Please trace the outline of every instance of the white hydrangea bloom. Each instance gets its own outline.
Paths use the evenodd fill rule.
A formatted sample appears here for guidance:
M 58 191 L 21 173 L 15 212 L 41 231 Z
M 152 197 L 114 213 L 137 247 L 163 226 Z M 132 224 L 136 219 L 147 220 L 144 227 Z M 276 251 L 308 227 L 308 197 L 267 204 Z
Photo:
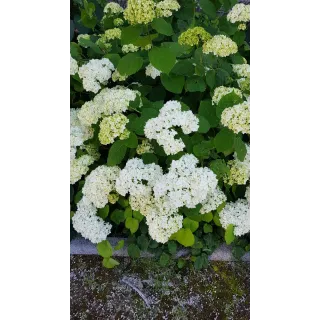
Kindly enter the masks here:
M 179 159 L 172 162 L 168 172 L 158 179 L 153 189 L 157 205 L 168 211 L 177 209 L 184 206 L 188 208 L 195 208 L 197 204 L 202 203 L 206 199 L 208 195 L 217 185 L 217 179 L 215 174 L 208 168 L 197 168 L 196 166 L 199 161 L 193 154 L 186 154 Z
M 76 109 L 72 108 L 71 110 L 70 108 L 70 146 L 72 147 L 81 146 L 83 143 L 85 141 L 92 138 L 94 133 L 92 128 L 91 127 L 82 125 L 78 117 L 78 112 L 79 114 L 80 109 Z
M 156 207 L 154 199 L 152 192 L 152 188 L 151 187 L 148 189 L 146 189 L 144 194 L 138 194 L 130 195 L 129 199 L 129 203 L 132 209 L 138 211 L 143 215 L 146 216 L 152 211 L 150 210 L 155 210 Z
M 222 203 L 227 201 L 227 197 L 225 195 L 218 186 L 213 191 L 209 192 L 206 199 L 202 202 L 202 208 L 200 209 L 200 213 L 203 214 L 204 214 L 217 209 Z
M 241 98 L 242 98 L 242 93 L 239 89 L 232 87 L 218 86 L 220 87 L 215 88 L 214 93 L 212 97 L 212 101 L 213 103 L 218 104 L 221 99 L 221 98 L 230 93 L 233 92 Z
M 118 137 L 125 131 L 126 127 L 126 124 L 130 121 L 127 117 L 122 114 L 113 114 L 115 115 L 108 116 L 104 118 L 103 119 L 100 124 L 100 130 L 98 136 L 99 140 L 101 144 L 106 145 L 110 144 L 114 142 L 116 137 Z
M 232 23 L 241 22 L 249 22 L 250 20 L 250 5 L 246 5 L 242 3 L 241 3 L 234 5 L 230 12 L 229 12 L 226 19 Z
M 247 186 L 245 194 L 245 198 L 246 198 L 249 204 L 250 204 L 250 186 Z
M 72 160 L 76 158 L 76 151 L 77 151 L 76 147 L 74 147 L 70 146 L 70 160 Z
M 82 155 L 82 156 L 76 159 L 71 159 L 70 166 L 70 185 L 76 183 L 79 179 L 80 181 L 81 177 L 87 173 L 89 169 L 89 166 L 95 161 L 94 157 L 93 157 L 89 155 Z
M 98 243 L 106 239 L 109 234 L 110 234 L 112 226 L 109 222 L 104 222 L 102 218 L 96 216 L 97 210 L 95 206 L 91 203 L 89 199 L 84 196 L 77 205 L 77 210 L 72 219 L 74 229 L 81 234 L 84 238 L 88 239 L 93 243 Z
M 238 77 L 242 78 L 246 78 L 250 77 L 250 65 L 248 64 L 233 64 L 232 66 L 233 70 L 237 75 Z
M 118 14 L 123 12 L 123 8 L 117 3 L 115 2 L 109 2 L 109 4 L 108 2 L 104 8 L 104 11 L 105 13 Z
M 248 201 L 244 199 L 239 199 L 233 203 L 229 201 L 220 213 L 219 213 L 221 225 L 225 230 L 229 224 L 234 224 L 234 235 L 239 236 L 244 235 L 250 231 L 250 209 Z
M 230 173 L 223 178 L 224 182 L 230 185 L 236 184 L 241 185 L 246 184 L 250 177 L 250 146 L 246 144 L 247 152 L 247 153 L 243 162 L 242 162 L 237 158 L 237 154 L 235 152 L 234 156 L 234 160 L 230 160 L 227 164 L 230 170 Z
M 152 239 L 160 243 L 165 243 L 169 240 L 170 236 L 182 228 L 183 216 L 178 214 L 169 215 L 169 216 L 159 214 L 159 211 L 153 211 L 146 217 L 146 221 L 149 229 L 149 234 Z
M 123 45 L 122 48 L 122 52 L 124 53 L 135 52 L 139 50 L 139 47 L 132 44 L 126 44 L 128 45 Z
M 126 111 L 131 101 L 134 101 L 138 92 L 121 86 L 117 86 L 113 88 L 104 88 L 96 95 L 92 101 L 87 102 L 82 106 L 80 111 L 78 117 L 83 125 L 91 126 L 92 124 L 96 124 L 101 117 L 111 115 L 115 113 L 122 113 Z
M 87 64 L 83 65 L 79 68 L 79 76 L 83 81 L 83 86 L 86 91 L 90 91 L 96 93 L 101 89 L 101 84 L 106 85 L 108 81 L 111 77 L 112 71 L 115 69 L 114 66 L 110 60 L 106 58 L 99 59 L 94 59 L 90 60 Z
M 146 68 L 146 76 L 149 76 L 154 79 L 159 76 L 160 76 L 161 72 L 162 71 L 160 71 L 153 66 L 151 65 L 153 64 L 149 64 Z
M 224 109 L 221 115 L 221 123 L 237 134 L 237 133 L 241 132 L 246 134 L 250 134 L 250 104 L 247 102 L 243 102 L 243 103 Z
M 149 141 L 148 139 L 143 139 L 141 143 L 141 144 L 138 145 L 136 150 L 137 154 L 142 155 L 140 154 L 149 153 L 153 153 L 154 151 L 153 147 Z
M 246 30 L 246 24 L 244 23 L 240 23 L 242 24 L 239 24 L 237 28 L 239 29 L 237 30 L 242 30 L 242 31 Z
M 107 41 L 113 40 L 116 39 L 120 39 L 121 37 L 121 29 L 119 28 L 112 28 L 114 29 L 109 29 L 105 31 L 104 35 L 101 37 Z
M 117 69 L 113 72 L 112 76 L 112 80 L 113 82 L 120 81 L 124 81 L 129 77 L 125 75 L 124 76 L 120 74 L 118 70 Z
M 149 139 L 153 139 L 157 140 L 158 144 L 163 147 L 166 154 L 168 155 L 177 153 L 183 150 L 185 146 L 181 138 L 177 139 L 174 136 L 178 133 L 173 129 L 169 129 L 174 126 L 180 126 L 184 134 L 189 134 L 198 130 L 199 126 L 199 119 L 190 111 L 181 111 L 181 106 L 180 102 L 176 101 L 168 101 L 161 109 L 158 117 L 150 119 L 147 122 L 144 129 L 145 136 Z
M 180 7 L 179 3 L 175 0 L 165 0 L 158 2 L 156 5 L 156 16 L 159 17 L 168 17 L 172 16 L 172 11 L 177 11 L 181 8 Z
M 115 190 L 115 182 L 118 177 L 120 172 L 120 168 L 116 166 L 110 167 L 103 165 L 93 170 L 86 178 L 85 183 L 82 190 L 83 195 L 87 197 L 94 205 L 95 207 L 99 208 L 103 208 L 108 202 L 108 197 L 111 192 Z
M 228 37 L 224 35 L 215 35 L 215 36 L 203 44 L 203 53 L 207 54 L 212 53 L 217 56 L 222 57 L 226 57 L 232 54 L 234 54 L 238 51 L 238 47 L 237 44 Z
M 78 64 L 76 60 L 70 55 L 70 75 L 75 75 L 78 71 Z

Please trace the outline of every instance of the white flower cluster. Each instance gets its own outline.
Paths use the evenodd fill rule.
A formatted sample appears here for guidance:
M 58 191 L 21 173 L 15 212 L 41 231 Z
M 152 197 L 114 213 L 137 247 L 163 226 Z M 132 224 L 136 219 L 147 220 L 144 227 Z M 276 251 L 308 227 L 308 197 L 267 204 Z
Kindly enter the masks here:
M 195 208 L 197 204 L 204 202 L 207 198 L 216 188 L 218 182 L 215 174 L 208 168 L 197 168 L 196 166 L 199 161 L 193 154 L 186 154 L 179 159 L 172 161 L 168 173 L 159 178 L 153 189 L 156 203 L 161 203 L 161 207 L 168 212 L 171 212 L 181 207 L 185 206 L 188 208 Z
M 80 181 L 81 177 L 87 173 L 89 169 L 89 166 L 94 163 L 95 159 L 93 156 L 87 155 L 83 155 L 75 160 L 75 149 L 71 149 L 71 154 L 70 169 L 70 184 L 76 183 L 79 179 Z
M 168 216 L 166 215 L 159 215 L 159 212 L 153 210 L 146 218 L 149 233 L 150 237 L 160 243 L 165 243 L 169 240 L 170 236 L 182 228 L 183 216 L 178 214 L 173 214 Z
M 90 60 L 87 64 L 83 65 L 79 68 L 79 76 L 83 81 L 83 86 L 86 91 L 90 91 L 96 93 L 101 89 L 101 84 L 106 85 L 108 81 L 111 77 L 112 71 L 115 69 L 114 66 L 109 59 L 105 58 L 99 59 L 94 59 Z
M 120 172 L 120 168 L 116 166 L 110 167 L 103 165 L 93 170 L 86 178 L 85 183 L 82 190 L 83 195 L 87 197 L 91 201 L 95 207 L 99 208 L 103 208 L 108 202 L 108 197 L 111 192 L 115 190 L 115 182 L 118 177 Z
M 70 55 L 70 75 L 75 75 L 78 71 L 78 64 L 76 60 Z
M 91 126 L 92 124 L 96 124 L 101 117 L 111 115 L 115 113 L 122 113 L 126 111 L 131 101 L 134 101 L 138 92 L 121 86 L 117 86 L 113 88 L 104 88 L 96 95 L 92 101 L 87 102 L 82 106 L 80 111 L 78 117 L 83 125 Z
M 126 128 L 126 124 L 130 121 L 127 117 L 122 114 L 113 114 L 115 115 L 108 116 L 104 118 L 103 119 L 100 124 L 100 130 L 98 135 L 99 141 L 100 139 L 101 144 L 106 145 L 113 143 L 116 137 L 120 136 L 125 130 Z
M 222 203 L 227 201 L 227 197 L 225 195 L 221 190 L 219 187 L 217 187 L 209 192 L 208 193 L 207 198 L 202 202 L 202 206 L 199 213 L 204 214 L 217 209 Z
M 71 109 L 70 110 L 70 146 L 73 147 L 82 146 L 83 142 L 91 138 L 92 138 L 94 133 L 92 128 L 88 126 L 83 125 L 80 121 L 78 117 L 78 116 L 80 109 L 77 109 L 73 108 Z
M 136 46 L 132 44 L 126 44 L 128 45 L 123 45 L 122 48 L 122 52 L 124 53 L 135 52 L 139 50 L 139 46 Z
M 239 236 L 246 234 L 250 231 L 250 207 L 248 201 L 244 199 L 239 199 L 233 203 L 229 201 L 220 213 L 219 213 L 221 225 L 225 230 L 229 224 L 234 224 L 234 235 Z
M 245 197 L 249 203 L 250 205 L 250 186 L 249 186 L 246 188 Z
M 221 115 L 221 123 L 237 134 L 237 133 L 241 132 L 246 134 L 250 134 L 250 105 L 247 101 L 240 104 L 224 109 Z
M 96 216 L 97 210 L 95 206 L 91 203 L 89 199 L 84 196 L 79 202 L 77 206 L 77 210 L 72 219 L 74 229 L 81 234 L 84 238 L 88 239 L 93 243 L 98 243 L 106 239 L 109 234 L 110 234 L 112 226 L 110 223 L 104 222 L 102 218 Z
M 177 11 L 181 8 L 180 7 L 179 3 L 175 0 L 165 0 L 158 2 L 156 5 L 156 16 L 159 17 L 167 17 L 172 16 L 172 11 Z
M 151 65 L 153 64 L 149 64 L 146 68 L 146 76 L 149 76 L 154 79 L 159 76 L 160 76 L 161 72 L 162 71 L 160 71 L 153 66 Z
M 242 78 L 246 78 L 250 77 L 250 65 L 248 64 L 233 64 L 232 66 L 233 70 L 237 75 L 238 77 Z
M 181 106 L 180 102 L 176 101 L 168 101 L 161 109 L 158 117 L 148 120 L 145 126 L 144 130 L 145 136 L 149 139 L 156 139 L 159 145 L 163 146 L 164 150 L 167 155 L 175 154 L 183 150 L 185 146 L 181 138 L 175 139 L 177 132 L 173 129 L 169 129 L 172 127 L 177 126 L 181 127 L 184 134 L 189 134 L 198 130 L 199 126 L 199 119 L 190 111 L 181 111 Z
M 124 81 L 129 77 L 125 75 L 124 76 L 120 74 L 118 70 L 117 69 L 113 72 L 112 76 L 112 80 L 113 82 L 120 81 Z
M 232 9 L 228 14 L 226 19 L 232 23 L 241 22 L 246 22 L 250 21 L 250 5 L 246 5 L 242 3 L 241 3 L 234 5 Z
M 237 52 L 238 48 L 237 44 L 228 37 L 224 35 L 215 35 L 215 36 L 203 44 L 203 53 L 207 54 L 212 53 L 217 56 L 222 57 L 226 57 Z
M 218 104 L 221 99 L 222 98 L 228 94 L 232 92 L 233 92 L 241 98 L 242 98 L 242 94 L 240 90 L 236 88 L 232 87 L 229 87 L 221 86 L 216 88 L 215 89 L 212 98 L 213 103 Z
M 237 158 L 237 154 L 235 152 L 234 156 L 234 160 L 230 160 L 227 164 L 230 170 L 230 173 L 223 178 L 224 182 L 230 185 L 236 184 L 241 185 L 246 184 L 250 177 L 250 146 L 246 144 L 247 152 L 247 153 L 243 162 L 242 162 Z
M 118 14 L 123 12 L 123 8 L 117 3 L 115 2 L 109 2 L 109 4 L 108 2 L 104 8 L 104 11 L 105 13 Z
M 105 31 L 105 34 L 101 37 L 107 41 L 109 41 L 115 39 L 120 39 L 121 37 L 121 29 L 117 28 L 112 28 L 114 29 L 109 29 Z
M 113 21 L 114 25 L 117 26 L 122 26 L 124 23 L 123 19 L 119 18 L 115 18 Z
M 140 154 L 149 153 L 153 153 L 154 151 L 153 147 L 149 141 L 148 139 L 143 139 L 141 143 L 141 144 L 138 145 L 136 150 L 137 154 L 142 155 Z

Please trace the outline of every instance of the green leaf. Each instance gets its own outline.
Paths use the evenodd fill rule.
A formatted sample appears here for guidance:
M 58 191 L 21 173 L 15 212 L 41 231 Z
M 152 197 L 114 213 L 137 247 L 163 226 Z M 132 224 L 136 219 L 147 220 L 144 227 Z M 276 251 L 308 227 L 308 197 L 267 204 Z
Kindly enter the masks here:
M 238 46 L 240 46 L 244 43 L 245 39 L 245 32 L 241 31 L 237 31 L 233 36 L 232 40 L 237 43 Z
M 163 34 L 169 36 L 170 36 L 173 34 L 173 30 L 171 25 L 162 18 L 157 18 L 152 21 L 151 25 L 158 33 Z
M 206 84 L 202 77 L 198 76 L 193 76 L 189 78 L 187 78 L 185 88 L 186 86 L 186 90 L 190 92 L 204 92 L 206 89 Z
M 220 227 L 222 226 L 220 220 L 219 214 L 216 212 L 213 217 L 213 220 L 216 225 Z
M 130 217 L 132 217 L 133 212 L 132 211 L 131 207 L 127 207 L 124 212 L 124 218 L 126 219 Z
M 133 210 L 133 217 L 139 221 L 140 223 L 142 221 L 144 217 L 140 212 L 135 210 L 134 212 Z
M 81 200 L 83 195 L 81 190 L 77 192 L 74 198 L 74 203 L 76 204 Z
M 212 19 L 214 19 L 216 16 L 216 9 L 214 5 L 211 1 L 207 0 L 199 0 L 199 4 L 203 11 Z
M 129 138 L 125 140 L 123 140 L 124 145 L 129 148 L 136 148 L 138 145 L 138 139 L 135 133 L 131 132 L 130 133 Z
M 133 234 L 138 230 L 139 226 L 139 221 L 137 219 L 130 217 L 128 217 L 125 222 L 125 227 L 130 230 L 131 234 Z
M 103 257 L 108 258 L 112 256 L 113 250 L 111 245 L 108 240 L 105 240 L 97 244 L 97 247 L 96 247 L 99 254 Z
M 201 221 L 200 210 L 202 206 L 203 205 L 199 204 L 194 208 L 188 208 L 184 207 L 182 210 L 185 216 L 186 216 L 192 219 L 193 220 L 197 221 Z
M 146 251 L 149 245 L 149 240 L 147 236 L 143 234 L 138 237 L 137 238 L 137 243 L 142 251 Z
M 193 151 L 194 155 L 200 158 L 208 158 L 210 154 L 210 151 L 214 148 L 214 144 L 213 144 L 212 140 L 210 141 L 202 141 L 201 143 L 194 146 L 193 147 Z
M 213 229 L 212 225 L 206 223 L 203 227 L 204 234 L 205 233 L 209 233 L 213 231 Z
M 96 26 L 97 22 L 97 18 L 94 16 L 90 17 L 86 11 L 86 10 L 81 9 L 81 21 L 84 26 L 92 29 Z
M 214 128 L 218 126 L 219 122 L 219 120 L 217 116 L 216 115 L 216 109 L 215 105 L 213 105 L 211 100 L 204 100 L 200 102 L 199 113 L 199 115 L 203 116 L 209 123 L 211 128 Z
M 217 87 L 222 86 L 228 83 L 229 73 L 223 69 L 219 68 L 217 68 L 216 71 L 216 85 Z
M 160 78 L 161 78 L 161 82 L 162 84 L 165 88 L 167 90 L 174 93 L 179 94 L 182 92 L 184 84 L 184 78 L 183 76 L 175 75 L 170 75 L 170 76 L 164 73 L 161 73 Z
M 175 64 L 176 60 L 176 55 L 174 51 L 170 48 L 164 47 L 153 47 L 149 52 L 148 54 L 150 61 L 151 64 L 156 68 L 161 71 L 165 73 L 169 73 Z
M 125 243 L 124 240 L 119 240 L 117 244 L 114 248 L 114 250 L 119 250 L 123 248 Z
M 128 255 L 132 258 L 139 258 L 140 256 L 140 251 L 139 247 L 135 244 L 130 244 L 128 247 Z
M 202 214 L 202 221 L 204 221 L 208 223 L 211 221 L 212 221 L 213 217 L 213 216 L 212 212 L 207 212 L 209 213 Z
M 141 36 L 136 40 L 133 43 L 135 46 L 144 47 L 150 44 L 152 44 L 152 40 L 158 37 L 158 36 L 157 32 L 156 34 L 150 34 L 146 36 Z
M 144 163 L 145 164 L 155 163 L 158 164 L 158 159 L 155 154 L 149 153 L 143 153 L 145 154 L 141 154 L 143 155 L 141 156 Z
M 237 157 L 240 161 L 244 161 L 245 157 L 247 153 L 246 145 L 245 144 L 239 136 L 236 136 L 234 140 L 234 144 L 235 152 L 237 153 Z
M 206 81 L 209 87 L 212 89 L 215 87 L 216 87 L 216 74 L 214 70 L 209 70 L 208 72 L 207 70 L 206 77 Z
M 136 53 L 128 53 L 127 55 L 123 56 L 120 60 L 118 64 L 117 69 L 121 75 L 126 75 L 128 76 L 134 74 L 142 67 L 143 63 L 143 59 Z
M 106 54 L 104 57 L 108 58 L 111 61 L 115 68 L 116 68 L 121 58 L 119 54 L 109 53 L 110 54 Z
M 219 119 L 221 118 L 221 115 L 224 109 L 231 107 L 242 102 L 242 98 L 240 98 L 233 90 L 232 92 L 222 97 L 218 103 L 218 104 L 216 108 L 216 114 Z
M 199 270 L 202 269 L 203 265 L 203 260 L 201 256 L 200 256 L 196 257 L 196 258 L 194 262 L 194 266 L 195 270 Z
M 81 47 L 76 43 L 72 42 L 70 44 L 70 53 L 73 58 L 79 61 L 81 58 L 82 51 Z
M 167 254 L 163 252 L 160 257 L 160 258 L 159 262 L 160 266 L 164 267 L 164 266 L 168 265 L 170 258 L 171 257 Z
M 186 262 L 187 261 L 181 258 L 180 259 L 179 257 L 178 262 L 177 264 L 179 269 L 181 269 L 185 266 Z
M 109 150 L 107 162 L 108 167 L 109 166 L 114 166 L 120 164 L 123 159 L 125 156 L 127 149 L 126 145 L 120 140 L 116 141 L 115 141 Z
M 195 68 L 190 60 L 179 60 L 174 66 L 170 73 L 173 73 L 179 75 L 190 76 L 194 75 L 194 72 Z
M 138 39 L 142 31 L 142 27 L 141 25 L 138 25 L 134 26 L 129 26 L 122 29 L 121 34 L 121 44 L 123 45 L 127 44 L 131 44 Z
M 120 223 L 125 221 L 124 211 L 119 209 L 117 209 L 112 212 L 110 217 L 111 221 L 112 221 L 117 224 L 121 224 Z
M 193 234 L 190 229 L 187 229 L 183 228 L 174 234 L 174 238 L 181 244 L 186 247 L 189 247 L 193 245 L 195 241 L 194 235 Z
M 210 164 L 210 169 L 216 174 L 218 179 L 222 178 L 224 175 L 229 174 L 230 170 L 229 168 L 223 159 L 215 159 L 217 160 L 213 160 Z
M 109 269 L 113 268 L 118 265 L 119 265 L 119 262 L 116 260 L 112 258 L 104 258 L 102 264 L 103 262 L 103 266 Z
M 183 221 L 183 225 L 185 228 L 189 228 L 193 234 L 196 230 L 197 230 L 199 226 L 199 222 L 189 219 L 191 218 L 185 217 Z
M 174 241 L 170 240 L 170 242 L 169 240 L 167 244 L 168 246 L 168 250 L 170 254 L 175 254 L 177 250 L 177 243 Z
M 201 133 L 205 133 L 209 131 L 210 129 L 210 124 L 207 119 L 203 116 L 201 115 L 197 115 L 197 116 L 199 120 L 199 127 L 197 132 Z
M 102 218 L 104 220 L 105 220 L 109 213 L 109 205 L 106 205 L 104 208 L 98 209 L 98 216 Z
M 226 229 L 225 232 L 225 240 L 227 245 L 229 245 L 233 242 L 235 238 L 234 233 L 234 226 L 233 224 L 229 224 Z
M 215 136 L 214 141 L 215 146 L 218 152 L 224 152 L 233 148 L 234 142 L 234 133 L 230 130 L 226 128 L 224 128 Z

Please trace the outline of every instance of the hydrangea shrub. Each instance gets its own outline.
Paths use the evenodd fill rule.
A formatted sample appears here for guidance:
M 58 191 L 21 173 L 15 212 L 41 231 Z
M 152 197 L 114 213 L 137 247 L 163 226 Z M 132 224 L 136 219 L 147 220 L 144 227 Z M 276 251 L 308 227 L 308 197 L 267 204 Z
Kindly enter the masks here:
M 250 5 L 239 4 L 234 0 L 162 0 L 128 0 L 125 8 L 114 2 L 82 0 L 74 3 L 73 14 L 74 31 L 71 36 L 70 69 L 71 100 L 70 121 L 70 154 L 71 224 L 77 232 L 97 245 L 105 267 L 112 268 L 118 264 L 111 254 L 123 246 L 123 241 L 113 248 L 108 241 L 109 236 L 127 237 L 129 242 L 128 253 L 133 258 L 140 257 L 141 250 L 153 252 L 163 266 L 169 262 L 166 256 L 175 254 L 179 247 L 190 247 L 191 259 L 196 270 L 206 266 L 209 255 L 223 242 L 231 245 L 235 256 L 239 258 L 249 249 L 250 137 L 250 53 L 245 31 L 250 18 Z M 183 266 L 184 262 L 180 259 L 177 266 Z

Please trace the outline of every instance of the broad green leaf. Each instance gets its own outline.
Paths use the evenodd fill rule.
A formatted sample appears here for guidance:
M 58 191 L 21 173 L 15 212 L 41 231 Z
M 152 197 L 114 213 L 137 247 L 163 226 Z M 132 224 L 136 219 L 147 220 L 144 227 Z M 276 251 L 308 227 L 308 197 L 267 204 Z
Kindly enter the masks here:
M 181 269 L 185 266 L 186 262 L 187 261 L 181 258 L 180 259 L 179 257 L 178 262 L 177 264 L 179 269 Z
M 133 212 L 131 208 L 132 207 L 127 207 L 124 212 L 124 218 L 126 219 L 130 217 L 132 217 Z
M 138 211 L 134 210 L 133 213 L 133 217 L 139 221 L 140 222 L 143 220 L 144 216 Z
M 209 233 L 213 231 L 212 225 L 206 223 L 203 227 L 204 234 L 205 233 Z
M 104 258 L 102 264 L 103 262 L 103 266 L 109 269 L 113 268 L 118 265 L 119 265 L 119 262 L 118 261 L 114 259 L 109 257 L 110 258 Z
M 127 55 L 123 56 L 120 60 L 118 64 L 117 69 L 121 75 L 126 75 L 128 76 L 134 74 L 142 67 L 143 63 L 143 59 L 136 53 L 128 53 Z
M 176 55 L 174 51 L 170 48 L 164 47 L 153 47 L 148 53 L 151 64 L 156 68 L 161 71 L 168 74 L 171 70 L 175 64 L 176 60 Z
M 104 57 L 109 59 L 113 64 L 115 68 L 116 68 L 121 58 L 119 54 L 109 53 L 110 54 L 106 54 Z
M 139 258 L 140 256 L 140 251 L 139 247 L 135 244 L 130 244 L 128 247 L 128 255 L 132 258 Z
M 113 250 L 111 245 L 108 240 L 105 240 L 97 244 L 97 247 L 96 247 L 99 254 L 103 257 L 108 258 L 112 256 Z
M 220 220 L 219 214 L 216 212 L 213 217 L 213 220 L 216 225 L 220 227 L 222 226 Z
M 188 228 L 192 231 L 190 232 L 194 232 L 198 229 L 199 225 L 199 222 L 189 219 L 191 218 L 186 217 L 183 221 L 183 226 L 186 228 Z
M 120 140 L 116 141 L 115 141 L 109 150 L 107 162 L 108 167 L 109 166 L 114 166 L 120 164 L 123 159 L 125 156 L 127 149 L 126 145 Z
M 203 141 L 198 144 L 194 146 L 193 147 L 193 152 L 195 156 L 202 158 L 208 158 L 210 154 L 210 152 L 214 147 L 213 140 L 209 141 Z
M 209 70 L 208 72 L 207 70 L 206 77 L 206 81 L 209 87 L 212 89 L 215 87 L 216 87 L 216 74 L 214 70 Z
M 237 31 L 233 36 L 232 40 L 237 43 L 238 46 L 240 46 L 244 43 L 246 34 L 245 33 L 244 31 Z
M 123 140 L 123 144 L 124 143 L 126 147 L 131 148 L 136 148 L 138 145 L 138 139 L 135 133 L 131 132 L 130 133 L 129 138 L 125 140 Z
M 201 8 L 204 12 L 205 13 L 212 19 L 214 19 L 216 16 L 216 9 L 214 5 L 211 1 L 207 0 L 199 0 L 199 4 Z
M 156 34 L 150 34 L 146 36 L 141 36 L 136 40 L 133 43 L 135 46 L 144 47 L 150 44 L 152 44 L 152 40 L 158 37 L 158 36 L 157 32 Z
M 212 212 L 207 212 L 209 213 L 202 214 L 202 221 L 204 221 L 208 223 L 211 221 L 212 221 L 213 217 L 213 216 Z
M 94 16 L 90 17 L 86 11 L 86 10 L 81 9 L 81 21 L 84 26 L 92 29 L 96 26 L 97 22 L 97 18 Z
M 202 206 L 203 205 L 199 204 L 194 208 L 185 208 L 187 207 L 182 208 L 182 210 L 185 216 L 189 217 L 191 219 L 199 222 L 200 220 L 201 222 L 201 217 L 200 213 L 199 213 Z
M 216 87 L 222 86 L 227 84 L 229 76 L 229 73 L 223 69 L 219 68 L 216 69 L 216 74 L 215 83 Z
M 179 60 L 174 66 L 171 71 L 171 73 L 178 74 L 176 75 L 192 76 L 194 73 L 195 68 L 190 60 Z
M 197 115 L 197 116 L 199 120 L 199 127 L 197 132 L 202 133 L 207 133 L 210 129 L 210 124 L 207 119 L 203 116 L 201 115 Z
M 234 226 L 233 224 L 229 224 L 226 229 L 225 232 L 225 240 L 227 245 L 229 245 L 233 242 L 235 238 L 234 233 Z
M 171 36 L 173 34 L 173 30 L 171 25 L 162 18 L 157 18 L 153 20 L 151 24 L 152 26 L 158 33 L 163 34 L 167 36 Z
M 125 221 L 124 211 L 119 209 L 117 209 L 112 212 L 110 217 L 111 221 L 112 221 L 117 224 L 121 224 L 120 223 Z
M 183 76 L 175 75 L 168 75 L 164 73 L 161 73 L 161 77 L 160 75 L 162 85 L 166 88 L 166 90 L 174 93 L 179 94 L 182 92 L 184 84 L 184 78 Z
M 216 109 L 215 105 L 213 105 L 211 100 L 204 100 L 202 101 L 201 101 L 199 109 L 199 115 L 203 116 L 209 123 L 211 128 L 214 128 L 218 126 L 219 122 L 219 120 L 217 116 L 216 115 Z
M 98 216 L 102 218 L 104 220 L 105 220 L 109 213 L 109 205 L 106 205 L 104 208 L 98 209 Z
M 215 159 L 217 160 L 213 160 L 210 164 L 210 169 L 216 174 L 218 179 L 222 178 L 222 177 L 230 172 L 230 170 L 226 163 L 223 159 Z
M 222 97 L 218 103 L 218 104 L 216 107 L 216 114 L 219 119 L 221 118 L 222 111 L 229 107 L 231 107 L 242 102 L 242 98 L 241 98 L 233 91 L 228 94 Z
M 157 156 L 152 153 L 143 153 L 141 157 L 144 163 L 145 164 L 149 164 L 154 163 L 158 164 L 158 160 Z
M 147 236 L 143 234 L 138 237 L 137 238 L 137 243 L 142 251 L 146 251 L 148 247 L 149 243 L 149 240 Z
M 174 241 L 170 240 L 170 242 L 169 240 L 167 244 L 168 246 L 168 250 L 170 254 L 175 254 L 177 250 L 177 243 Z
M 125 243 L 124 240 L 119 240 L 117 244 L 114 248 L 114 250 L 119 250 L 123 248 Z
M 74 198 L 74 203 L 76 204 L 81 200 L 83 195 L 81 190 L 77 192 Z
M 203 266 L 203 260 L 201 256 L 197 256 L 194 262 L 194 266 L 195 270 L 201 270 Z
M 164 266 L 168 265 L 170 258 L 171 257 L 167 254 L 163 252 L 160 257 L 159 264 L 164 267 Z
M 234 140 L 234 144 L 235 152 L 237 153 L 237 157 L 240 161 L 244 161 L 245 157 L 247 153 L 246 145 L 245 144 L 239 136 L 236 136 Z
M 76 43 L 75 42 L 71 42 L 70 45 L 70 53 L 73 58 L 79 61 L 81 58 L 82 50 L 80 46 Z
M 226 128 L 224 128 L 215 136 L 214 140 L 215 148 L 216 148 L 218 152 L 224 152 L 229 150 L 233 148 L 234 142 L 234 133 L 230 130 Z
M 186 79 L 186 85 L 185 83 L 186 91 L 193 92 L 204 92 L 206 89 L 206 84 L 202 77 L 198 76 L 193 76 L 191 77 Z
M 193 245 L 195 241 L 195 240 L 194 236 L 190 229 L 181 228 L 178 232 L 176 232 L 174 236 L 177 241 L 181 244 L 186 247 L 189 247 Z
M 128 217 L 125 222 L 125 227 L 130 230 L 131 234 L 133 234 L 138 230 L 139 226 L 139 221 L 137 219 L 130 217 Z
M 122 29 L 121 34 L 121 44 L 123 45 L 127 44 L 131 44 L 138 39 L 142 31 L 142 26 L 140 25 L 137 25 L 133 26 L 129 26 Z

